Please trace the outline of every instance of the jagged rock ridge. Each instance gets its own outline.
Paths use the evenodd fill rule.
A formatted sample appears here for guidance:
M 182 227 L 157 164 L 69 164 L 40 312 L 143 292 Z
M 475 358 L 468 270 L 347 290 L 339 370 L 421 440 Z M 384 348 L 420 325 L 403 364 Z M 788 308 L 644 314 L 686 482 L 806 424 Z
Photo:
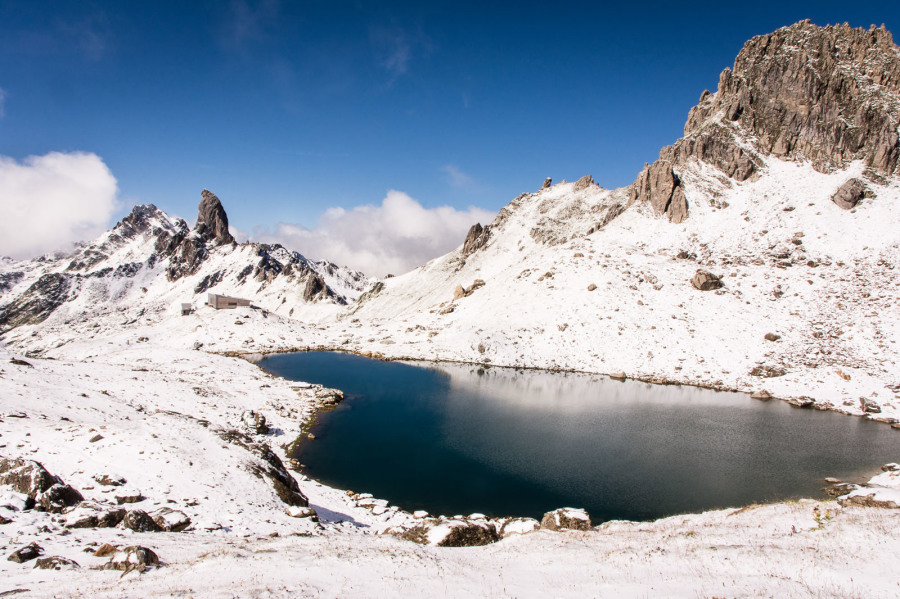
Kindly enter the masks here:
M 699 104 L 690 111 L 683 138 L 662 150 L 657 161 L 643 169 L 632 187 L 631 201 L 648 201 L 658 214 L 665 214 L 675 223 L 687 217 L 688 208 L 677 172 L 692 158 L 710 164 L 734 180 L 743 182 L 759 170 L 764 156 L 772 155 L 786 159 L 808 160 L 820 173 L 845 167 L 853 160 L 864 160 L 874 175 L 896 174 L 900 157 L 898 126 L 900 111 L 900 51 L 885 28 L 852 28 L 847 25 L 817 27 L 807 20 L 749 40 L 735 59 L 734 67 L 722 71 L 716 93 L 703 92 Z
M 0 331 L 42 322 L 62 306 L 83 296 L 86 304 L 95 307 L 112 306 L 138 289 L 141 304 L 151 286 L 158 287 L 154 295 L 168 295 L 178 290 L 182 301 L 188 299 L 183 293 L 198 295 L 215 288 L 221 293 L 237 293 L 263 302 L 268 294 L 279 301 L 270 305 L 270 309 L 278 310 L 283 306 L 293 315 L 293 308 L 300 303 L 322 302 L 343 305 L 351 301 L 369 285 L 365 276 L 324 261 L 314 262 L 277 244 L 237 244 L 229 233 L 227 216 L 218 197 L 204 189 L 199 207 L 197 225 L 191 230 L 183 219 L 171 218 L 152 204 L 137 206 L 112 229 L 92 242 L 83 245 L 71 256 L 61 261 L 47 258 L 9 266 L 14 269 L 0 275 Z

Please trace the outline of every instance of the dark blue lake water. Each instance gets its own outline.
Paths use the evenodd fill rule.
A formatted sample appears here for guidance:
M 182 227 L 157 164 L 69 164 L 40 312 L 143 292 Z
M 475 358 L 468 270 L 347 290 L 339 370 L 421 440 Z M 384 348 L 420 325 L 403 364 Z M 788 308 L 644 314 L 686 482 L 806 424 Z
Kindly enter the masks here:
M 420 509 L 447 515 L 481 512 L 493 516 L 538 516 L 562 506 L 586 508 L 595 522 L 611 519 L 647 520 L 673 514 L 801 497 L 821 497 L 826 475 L 856 481 L 875 474 L 882 463 L 900 461 L 900 432 L 886 425 L 833 413 L 794 408 L 781 401 L 759 402 L 746 395 L 675 386 L 656 386 L 635 381 L 617 382 L 604 377 L 451 364 L 384 362 L 347 354 L 314 352 L 270 356 L 259 364 L 268 371 L 288 379 L 318 383 L 343 390 L 347 399 L 336 409 L 320 414 L 312 430 L 317 440 L 301 443 L 295 456 L 304 464 L 307 475 L 339 488 L 367 492 L 410 511 Z

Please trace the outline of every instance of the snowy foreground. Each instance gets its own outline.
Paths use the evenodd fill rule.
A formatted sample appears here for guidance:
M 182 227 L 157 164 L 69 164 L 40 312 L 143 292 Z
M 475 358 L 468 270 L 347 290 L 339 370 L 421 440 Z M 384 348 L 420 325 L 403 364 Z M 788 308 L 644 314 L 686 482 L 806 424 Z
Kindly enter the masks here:
M 488 546 L 459 548 L 423 546 L 379 532 L 415 521 L 413 516 L 381 502 L 362 500 L 294 474 L 321 522 L 291 516 L 267 479 L 252 474 L 259 457 L 224 433 L 236 429 L 257 443 L 268 443 L 286 464 L 285 447 L 300 434 L 327 392 L 273 377 L 243 359 L 221 354 L 249 348 L 262 351 L 290 349 L 296 339 L 326 344 L 328 333 L 261 310 L 214 311 L 203 307 L 188 317 L 165 311 L 140 321 L 122 307 L 98 318 L 22 327 L 8 334 L 0 359 L 0 456 L 36 460 L 83 494 L 87 505 L 61 515 L 21 509 L 24 498 L 0 486 L 0 538 L 6 556 L 34 541 L 43 549 L 43 557 L 59 556 L 76 561 L 80 568 L 34 569 L 34 560 L 21 563 L 0 559 L 0 593 L 28 588 L 21 596 L 141 597 L 146 596 L 242 597 L 351 596 L 662 596 L 673 597 L 804 596 L 867 597 L 900 595 L 894 568 L 900 556 L 900 511 L 827 500 L 808 500 L 672 517 L 652 523 L 609 522 L 587 531 L 538 531 L 512 535 Z M 66 528 L 94 506 L 116 506 L 116 496 L 135 502 L 121 505 L 154 513 L 169 507 L 192 521 L 184 532 L 136 532 L 122 528 Z M 107 543 L 121 548 L 138 544 L 153 550 L 164 565 L 142 571 L 96 570 L 120 554 L 96 558 L 92 552 Z M 898 501 L 899 473 L 888 471 L 873 480 L 884 488 L 858 488 L 863 503 Z M 263 436 L 247 426 L 243 415 L 250 410 L 265 415 L 270 431 Z M 96 480 L 125 480 L 121 486 L 104 486 Z

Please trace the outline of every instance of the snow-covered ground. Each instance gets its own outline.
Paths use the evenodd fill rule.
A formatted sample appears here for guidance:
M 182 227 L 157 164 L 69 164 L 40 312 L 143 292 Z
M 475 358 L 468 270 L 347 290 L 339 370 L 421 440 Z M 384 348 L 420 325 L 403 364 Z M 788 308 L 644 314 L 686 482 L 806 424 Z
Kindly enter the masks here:
M 565 183 L 522 196 L 501 211 L 484 246 L 464 256 L 462 247 L 408 274 L 384 280 L 352 306 L 300 297 L 313 270 L 340 292 L 358 293 L 361 279 L 322 263 L 299 278 L 270 265 L 300 261 L 284 249 L 248 245 L 212 247 L 197 272 L 169 282 L 150 233 L 120 241 L 103 236 L 91 246 L 106 257 L 72 275 L 67 257 L 0 265 L 0 309 L 11 305 L 45 274 L 68 276 L 72 287 L 46 320 L 5 331 L 0 349 L 0 458 L 35 460 L 83 494 L 86 501 L 66 514 L 22 510 L 24 498 L 0 486 L 0 542 L 8 554 L 35 541 L 45 553 L 75 560 L 82 567 L 58 572 L 0 559 L 0 593 L 25 588 L 34 596 L 511 596 L 892 596 L 900 594 L 893 567 L 900 555 L 897 470 L 889 470 L 839 502 L 808 500 L 682 516 L 649 523 L 606 523 L 588 531 L 531 531 L 534 523 L 518 522 L 519 533 L 484 547 L 452 548 L 421 546 L 391 535 L 431 523 L 425 538 L 438 543 L 460 522 L 489 526 L 477 516 L 437 522 L 288 473 L 319 516 L 319 524 L 284 502 L 269 472 L 275 461 L 290 466 L 287 450 L 331 392 L 269 376 L 249 361 L 261 353 L 326 348 L 383 356 L 585 371 L 770 394 L 800 403 L 893 422 L 899 411 L 900 284 L 893 275 L 900 262 L 900 185 L 890 179 L 867 181 L 874 195 L 849 212 L 835 206 L 830 195 L 850 177 L 865 177 L 862 164 L 825 175 L 805 165 L 771 159 L 759 179 L 736 184 L 697 162 L 679 172 L 692 213 L 679 225 L 653 215 L 648 204 L 628 204 L 626 191 Z M 117 528 L 68 528 L 78 520 L 118 509 L 138 509 L 157 516 L 167 508 L 170 519 L 191 519 L 184 532 L 138 532 Z M 91 552 L 104 544 L 149 546 L 165 564 L 141 573 L 92 569 L 120 556 L 95 557 Z M 207 285 L 214 292 L 251 296 L 259 307 L 216 311 L 202 304 Z M 701 292 L 688 282 L 699 268 L 723 276 L 724 288 Z M 266 417 L 266 432 L 256 430 L 255 415 Z M 193 303 L 194 313 L 181 315 L 181 301 Z M 98 482 L 125 479 L 120 487 Z
M 823 175 L 805 164 L 771 158 L 760 178 L 738 184 L 698 161 L 679 172 L 690 207 L 690 217 L 679 225 L 654 215 L 648 204 L 634 204 L 598 231 L 587 233 L 617 204 L 626 206 L 625 192 L 564 183 L 519 198 L 501 211 L 486 246 L 465 257 L 461 248 L 404 275 L 383 281 L 383 289 L 364 300 L 328 328 L 332 344 L 382 356 L 483 362 L 499 365 L 574 370 L 753 392 L 764 390 L 774 396 L 856 415 L 864 414 L 862 398 L 870 405 L 869 417 L 894 421 L 900 414 L 900 285 L 894 274 L 900 263 L 900 185 L 892 179 L 868 183 L 876 195 L 847 212 L 830 201 L 836 189 L 850 178 L 863 176 L 864 164 L 855 163 L 845 170 Z M 699 268 L 722 277 L 724 288 L 701 292 L 689 283 Z M 453 300 L 457 284 L 472 293 Z
M 174 308 L 136 318 L 138 307 L 124 307 L 87 318 L 25 326 L 8 333 L 0 357 L 0 456 L 36 460 L 84 494 L 87 506 L 59 515 L 1 507 L 0 543 L 7 555 L 34 541 L 43 548 L 45 557 L 57 555 L 77 561 L 81 568 L 53 571 L 0 559 L 0 592 L 29 588 L 28 596 L 192 596 L 196 597 L 395 596 L 673 596 L 891 596 L 900 592 L 891 567 L 900 556 L 900 511 L 883 508 L 809 500 L 675 517 L 649 523 L 609 522 L 589 531 L 538 531 L 510 537 L 484 547 L 452 548 L 421 546 L 379 532 L 416 522 L 412 515 L 294 475 L 322 522 L 290 516 L 268 480 L 253 474 L 259 457 L 223 433 L 236 429 L 256 443 L 266 443 L 287 463 L 286 448 L 302 431 L 319 402 L 316 388 L 272 377 L 244 359 L 223 354 L 292 349 L 332 343 L 333 330 L 249 308 L 219 312 L 203 306 L 187 317 Z M 121 528 L 65 528 L 76 519 L 106 505 L 154 512 L 164 507 L 183 512 L 192 522 L 185 532 L 135 532 Z M 96 569 L 115 557 L 94 557 L 92 552 L 105 543 L 123 547 L 140 544 L 155 551 L 165 565 L 139 573 Z M 243 417 L 248 410 L 265 416 L 271 431 L 263 436 L 248 428 Z M 895 473 L 878 476 L 885 489 L 859 489 L 856 493 L 894 493 Z M 115 495 L 137 494 L 145 498 L 138 503 L 116 506 Z M 125 478 L 123 487 L 102 486 L 94 477 Z M 21 497 L 6 491 L 0 505 L 21 506 Z

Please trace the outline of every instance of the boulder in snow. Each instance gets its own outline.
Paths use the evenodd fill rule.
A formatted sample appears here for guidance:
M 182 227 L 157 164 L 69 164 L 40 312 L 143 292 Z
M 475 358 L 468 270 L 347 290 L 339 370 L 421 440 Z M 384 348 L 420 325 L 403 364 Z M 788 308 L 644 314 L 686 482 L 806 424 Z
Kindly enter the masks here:
M 131 510 L 126 513 L 121 523 L 122 527 L 138 532 L 159 532 L 161 528 L 147 512 L 140 510 Z
M 36 543 L 32 543 L 16 550 L 6 559 L 18 563 L 23 563 L 39 557 L 43 552 L 43 548 Z
M 724 286 L 721 277 L 699 268 L 690 282 L 694 288 L 702 291 L 715 290 Z
M 590 516 L 584 509 L 566 508 L 559 509 L 545 513 L 541 522 L 541 528 L 548 530 L 564 530 L 564 529 L 585 531 L 590 530 L 591 526 Z
M 80 568 L 79 564 L 73 560 L 62 556 L 52 556 L 44 558 L 38 558 L 35 563 L 34 569 L 63 570 L 70 570 Z

